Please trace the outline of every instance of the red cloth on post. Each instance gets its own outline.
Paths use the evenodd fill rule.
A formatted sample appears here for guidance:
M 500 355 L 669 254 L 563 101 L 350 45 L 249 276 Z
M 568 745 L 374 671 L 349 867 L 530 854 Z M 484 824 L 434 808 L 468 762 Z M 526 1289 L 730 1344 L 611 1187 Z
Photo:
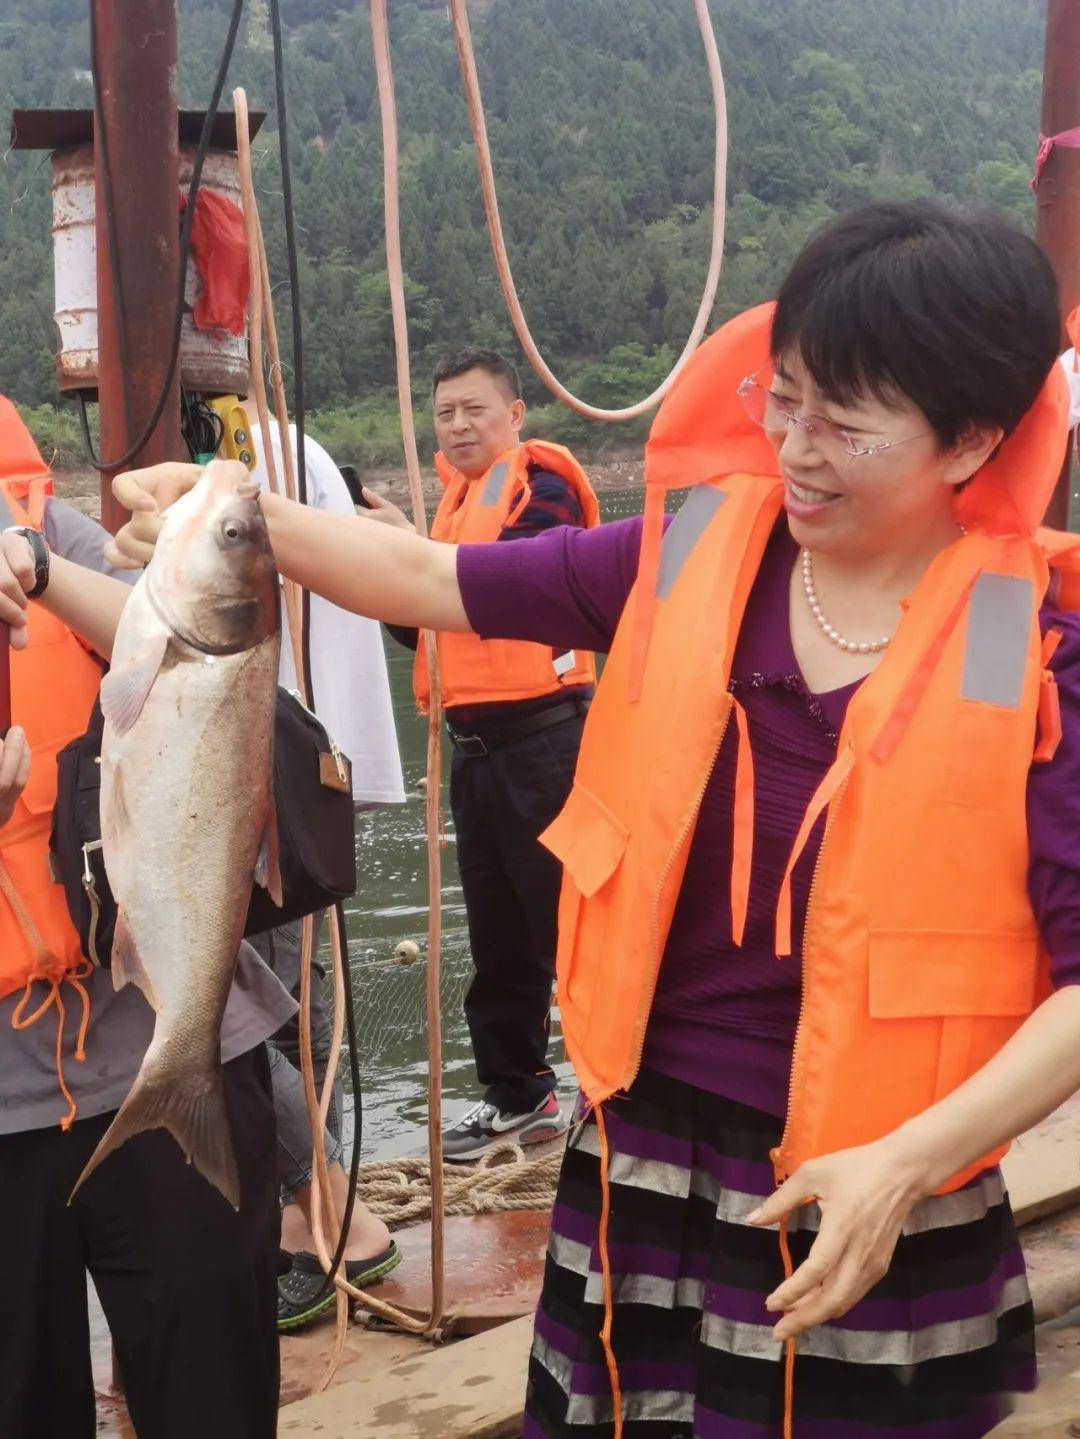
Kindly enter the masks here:
M 241 209 L 225 196 L 211 190 L 200 190 L 197 195 L 191 235 L 191 250 L 202 284 L 201 292 L 195 306 L 194 323 L 199 330 L 222 330 L 234 335 L 245 334 L 250 274 L 244 219 Z M 187 198 L 183 193 L 180 197 L 180 213 L 186 210 Z

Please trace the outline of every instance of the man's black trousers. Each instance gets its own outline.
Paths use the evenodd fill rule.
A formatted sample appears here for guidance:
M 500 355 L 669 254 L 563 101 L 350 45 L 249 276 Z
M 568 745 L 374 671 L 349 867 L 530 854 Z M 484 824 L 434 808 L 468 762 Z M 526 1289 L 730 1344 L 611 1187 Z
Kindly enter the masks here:
M 577 716 L 476 758 L 454 751 L 451 773 L 451 803 L 475 975 L 464 1003 L 479 1080 L 489 1101 L 505 1112 L 524 1112 L 537 1106 L 556 1085 L 547 1057 L 561 865 L 537 838 L 562 809 L 570 790 L 585 717 Z
M 271 1439 L 276 1434 L 279 1379 L 276 1290 L 279 1225 L 274 1117 L 265 1049 L 261 1046 L 225 1066 L 225 1090 L 241 1181 L 241 1208 L 238 1214 L 185 1159 L 171 1135 L 159 1130 L 137 1136 L 106 1159 L 68 1207 L 68 1196 L 113 1114 L 77 1121 L 67 1134 L 56 1127 L 0 1136 L 0 1231 L 4 1236 L 3 1282 L 0 1289 L 0 1433 L 4 1439 L 92 1439 L 97 1430 L 89 1348 L 86 1271 L 91 1273 L 111 1330 L 137 1439 Z

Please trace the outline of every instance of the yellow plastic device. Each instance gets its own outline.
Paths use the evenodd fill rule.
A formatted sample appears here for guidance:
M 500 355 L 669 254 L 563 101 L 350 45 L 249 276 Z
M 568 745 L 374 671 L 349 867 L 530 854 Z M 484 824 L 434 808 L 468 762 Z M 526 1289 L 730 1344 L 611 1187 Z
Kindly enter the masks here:
M 219 452 L 223 457 L 240 461 L 253 471 L 256 463 L 252 434 L 246 411 L 238 396 L 228 395 L 210 399 L 208 403 L 222 421 L 224 433 Z

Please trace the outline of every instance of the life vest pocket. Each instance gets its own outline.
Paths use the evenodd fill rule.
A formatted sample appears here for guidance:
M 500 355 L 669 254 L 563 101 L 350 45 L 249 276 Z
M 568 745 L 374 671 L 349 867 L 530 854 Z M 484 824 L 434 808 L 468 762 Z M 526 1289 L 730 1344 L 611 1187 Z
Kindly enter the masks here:
M 619 818 L 591 792 L 575 780 L 563 810 L 540 837 L 542 843 L 564 866 L 564 878 L 559 910 L 558 975 L 561 1004 L 588 1011 L 599 975 L 610 960 L 605 938 L 611 920 L 610 903 L 605 903 L 602 891 L 615 874 L 625 854 L 629 831 Z
M 879 930 L 869 935 L 869 1013 L 875 1019 L 941 1018 L 950 1016 L 1025 1017 L 1034 1009 L 1038 971 L 1038 939 L 1034 931 L 1006 932 Z
M 1039 949 L 1035 932 L 894 931 L 872 931 L 869 941 L 869 1012 L 872 1020 L 880 1021 L 881 1039 L 893 1066 L 892 1080 L 905 1088 L 919 1110 L 946 1096 L 989 1060 L 1034 1009 L 1038 997 Z

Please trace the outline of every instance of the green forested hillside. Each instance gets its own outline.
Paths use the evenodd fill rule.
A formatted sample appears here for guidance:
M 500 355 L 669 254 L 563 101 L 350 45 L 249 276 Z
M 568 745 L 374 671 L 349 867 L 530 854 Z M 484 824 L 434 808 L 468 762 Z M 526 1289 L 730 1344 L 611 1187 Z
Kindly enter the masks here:
M 506 226 L 524 303 L 541 344 L 591 398 L 615 404 L 642 391 L 681 344 L 697 303 L 706 260 L 711 199 L 712 125 L 704 63 L 690 0 L 473 0 L 474 26 Z M 1038 125 L 1044 4 L 1034 0 L 711 0 L 727 79 L 731 134 L 727 255 L 716 320 L 768 295 L 802 237 L 825 216 L 868 197 L 930 193 L 997 204 L 1031 224 L 1030 172 Z M 390 439 L 387 397 L 393 371 L 382 234 L 378 121 L 365 0 L 284 0 L 300 239 L 309 403 L 344 434 L 368 436 L 371 456 Z M 442 0 L 391 0 L 392 37 L 403 140 L 403 216 L 418 389 L 434 355 L 450 345 L 475 341 L 514 349 L 491 264 L 450 27 Z M 39 157 L 10 153 L 0 169 L 0 389 L 29 406 L 53 400 L 48 170 Z M 4 0 L 0 12 L 0 111 L 13 106 L 88 105 L 86 0 Z M 208 95 L 230 8 L 226 0 L 181 0 L 182 101 L 195 107 Z M 252 104 L 272 111 L 273 83 L 265 0 L 250 0 L 232 78 L 247 85 Z M 273 116 L 258 140 L 260 190 L 274 273 L 285 275 Z M 581 440 L 582 423 L 566 417 L 558 433 Z

